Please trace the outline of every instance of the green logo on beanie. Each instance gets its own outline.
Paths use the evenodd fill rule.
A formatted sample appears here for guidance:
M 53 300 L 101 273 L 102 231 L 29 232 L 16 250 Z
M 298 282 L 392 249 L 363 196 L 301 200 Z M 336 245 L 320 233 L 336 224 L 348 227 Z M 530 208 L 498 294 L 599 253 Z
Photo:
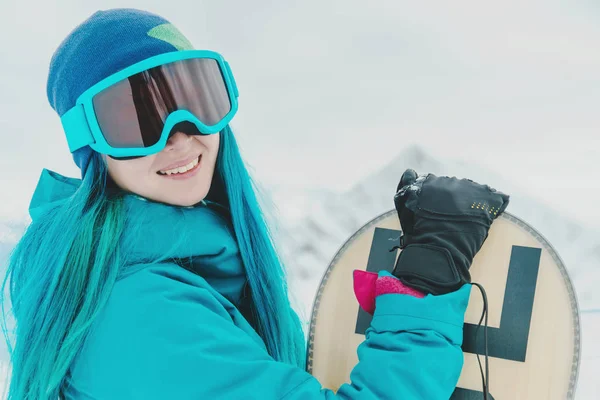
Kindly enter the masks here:
M 190 50 L 194 49 L 191 43 L 175 26 L 169 23 L 165 23 L 157 26 L 148 31 L 148 36 L 164 41 L 174 46 L 178 50 Z

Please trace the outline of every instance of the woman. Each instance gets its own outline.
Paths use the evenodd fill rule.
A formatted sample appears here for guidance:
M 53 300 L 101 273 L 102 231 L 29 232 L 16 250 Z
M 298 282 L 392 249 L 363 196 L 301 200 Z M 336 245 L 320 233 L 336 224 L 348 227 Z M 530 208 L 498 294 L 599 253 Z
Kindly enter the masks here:
M 238 91 L 228 64 L 217 52 L 197 51 L 171 23 L 156 14 L 131 9 L 117 9 L 97 12 L 73 30 L 58 48 L 51 61 L 47 89 L 49 102 L 60 116 L 73 157 L 82 174 L 81 181 L 44 170 L 29 207 L 33 221 L 11 256 L 7 276 L 16 324 L 9 399 L 208 399 L 449 398 L 462 369 L 462 324 L 470 290 L 468 275 L 439 291 L 427 286 L 445 266 L 422 252 L 417 280 L 400 260 L 394 275 L 381 274 L 377 288 L 377 306 L 371 328 L 359 350 L 361 361 L 352 374 L 352 384 L 342 386 L 336 394 L 324 389 L 305 369 L 305 342 L 299 319 L 290 306 L 284 271 L 272 243 L 248 174 L 228 123 L 236 112 Z M 412 200 L 427 193 L 423 181 L 438 189 L 448 181 L 424 180 L 411 173 L 404 174 L 395 200 L 400 214 L 410 213 Z M 443 192 L 459 198 L 466 190 L 483 186 L 464 180 L 458 186 L 443 186 Z M 441 244 L 427 241 L 454 258 L 452 244 L 462 239 L 456 234 Z M 407 234 L 403 245 L 418 252 L 420 236 Z M 503 210 L 509 199 L 487 190 L 485 194 Z M 484 239 L 462 258 L 470 262 Z M 414 216 L 402 219 L 416 223 L 420 219 Z M 437 229 L 424 223 L 430 233 Z M 418 315 L 431 316 L 419 322 Z

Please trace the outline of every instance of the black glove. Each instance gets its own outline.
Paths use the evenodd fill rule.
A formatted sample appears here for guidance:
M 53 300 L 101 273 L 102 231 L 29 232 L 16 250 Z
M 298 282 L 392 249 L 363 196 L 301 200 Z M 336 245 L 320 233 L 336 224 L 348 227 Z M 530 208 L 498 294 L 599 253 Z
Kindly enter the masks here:
M 418 177 L 414 170 L 408 168 L 401 177 L 394 200 L 403 231 L 399 247 L 403 249 L 396 263 L 393 274 L 405 284 L 428 294 L 438 295 L 454 291 L 471 281 L 469 270 L 474 257 L 484 243 L 493 220 L 503 213 L 509 202 L 509 196 L 487 186 L 476 183 L 470 180 L 436 176 L 432 174 Z

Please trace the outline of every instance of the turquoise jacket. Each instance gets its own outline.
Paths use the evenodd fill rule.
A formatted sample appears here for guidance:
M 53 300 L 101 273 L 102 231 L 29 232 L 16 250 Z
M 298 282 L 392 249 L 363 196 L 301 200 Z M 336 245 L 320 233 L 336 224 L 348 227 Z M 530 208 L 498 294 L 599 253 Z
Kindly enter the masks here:
M 358 348 L 359 363 L 351 373 L 351 383 L 343 385 L 336 393 L 322 388 L 320 383 L 303 369 L 272 360 L 264 344 L 242 312 L 245 277 L 237 246 L 224 209 L 213 203 L 205 203 L 193 208 L 175 207 L 128 195 L 126 199 L 128 218 L 124 239 L 128 262 L 126 271 L 116 283 L 107 304 L 92 327 L 62 386 L 62 394 L 66 399 L 141 400 L 259 399 L 264 400 L 359 399 L 448 399 L 454 390 L 463 365 L 462 341 L 464 316 L 470 293 L 470 284 L 451 294 L 418 298 L 401 294 L 388 294 L 377 297 L 374 317 L 363 342 Z M 46 207 L 73 193 L 80 181 L 45 170 L 30 206 L 33 218 Z M 198 240 L 175 246 L 172 241 L 183 230 L 193 231 Z M 153 264 L 148 261 L 166 255 L 173 260 Z

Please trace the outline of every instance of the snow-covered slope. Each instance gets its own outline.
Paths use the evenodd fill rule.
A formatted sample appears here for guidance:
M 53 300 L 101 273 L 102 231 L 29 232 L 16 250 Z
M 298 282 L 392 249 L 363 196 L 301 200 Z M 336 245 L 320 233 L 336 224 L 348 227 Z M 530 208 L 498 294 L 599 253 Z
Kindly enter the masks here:
M 527 176 L 509 180 L 483 168 L 458 161 L 436 160 L 419 147 L 413 146 L 406 149 L 385 167 L 369 176 L 344 193 L 336 193 L 324 191 L 314 191 L 313 197 L 304 192 L 299 198 L 296 191 L 289 193 L 281 186 L 272 188 L 272 195 L 277 208 L 281 229 L 280 239 L 292 276 L 302 279 L 320 277 L 336 252 L 351 235 L 368 221 L 382 213 L 393 209 L 393 195 L 402 172 L 409 167 L 420 173 L 430 172 L 435 174 L 469 178 L 488 185 L 511 195 L 511 202 L 506 210 L 531 224 L 554 246 L 562 258 L 576 286 L 581 308 L 585 309 L 598 304 L 599 300 L 595 293 L 595 284 L 600 281 L 600 236 L 596 230 L 585 227 L 562 215 L 560 210 L 554 210 L 525 195 L 522 187 L 527 184 Z M 315 291 L 317 287 L 305 288 L 304 297 L 309 295 L 310 290 Z M 306 212 L 301 218 L 297 218 L 299 206 Z M 289 209 L 294 210 L 294 218 L 290 217 Z M 316 283 L 312 281 L 308 285 Z
M 5 220 L 0 222 L 0 273 L 3 277 L 5 270 L 5 262 L 10 252 L 19 239 L 22 235 L 28 223 L 26 220 Z
M 4 220 L 0 222 L 0 284 L 3 280 L 6 272 L 6 262 L 11 251 L 25 230 L 28 221 L 24 220 Z M 6 384 L 6 380 L 9 373 L 9 355 L 3 333 L 0 337 L 0 393 L 3 393 Z M 10 312 L 10 303 L 7 296 L 7 302 L 5 306 L 7 314 Z M 11 330 L 14 324 L 9 315 L 8 325 L 8 329 Z M 4 295 L 8 295 L 7 290 Z

